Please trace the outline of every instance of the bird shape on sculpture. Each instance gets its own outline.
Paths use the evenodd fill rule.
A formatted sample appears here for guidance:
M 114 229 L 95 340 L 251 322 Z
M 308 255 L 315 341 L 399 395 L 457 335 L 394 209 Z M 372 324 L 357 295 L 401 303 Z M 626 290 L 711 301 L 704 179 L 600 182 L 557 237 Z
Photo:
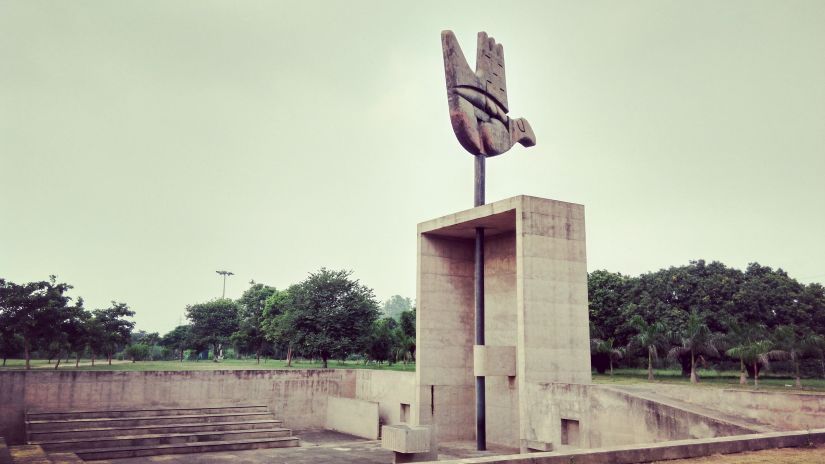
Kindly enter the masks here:
M 530 124 L 523 118 L 514 119 L 509 117 L 505 73 L 503 46 L 483 32 L 478 33 L 476 65 L 475 73 L 470 67 L 453 32 L 448 30 L 441 33 L 450 117 L 453 129 L 461 145 L 473 155 L 495 156 L 507 151 L 517 142 L 526 147 L 535 146 L 536 140 Z

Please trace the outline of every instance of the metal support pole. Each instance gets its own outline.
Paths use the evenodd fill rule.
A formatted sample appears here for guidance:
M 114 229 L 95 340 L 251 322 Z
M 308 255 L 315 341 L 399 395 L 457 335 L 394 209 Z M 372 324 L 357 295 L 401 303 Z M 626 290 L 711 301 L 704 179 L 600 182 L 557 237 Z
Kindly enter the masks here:
M 475 232 L 474 275 L 475 319 L 475 345 L 485 345 L 484 324 L 484 231 L 483 227 L 477 227 Z M 481 451 L 486 450 L 486 417 L 485 376 L 476 376 L 476 432 L 477 450 Z M 476 207 L 485 204 L 485 155 L 477 155 L 475 161 L 475 192 L 474 201 Z
M 226 298 L 225 297 L 225 290 L 226 278 L 226 274 L 224 274 L 223 277 L 223 282 L 222 299 Z

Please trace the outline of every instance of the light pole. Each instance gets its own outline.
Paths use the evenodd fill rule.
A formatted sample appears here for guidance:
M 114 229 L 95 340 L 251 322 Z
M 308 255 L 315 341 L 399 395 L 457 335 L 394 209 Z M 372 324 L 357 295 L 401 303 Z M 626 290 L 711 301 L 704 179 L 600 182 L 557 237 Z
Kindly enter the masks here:
M 218 270 L 220 271 L 216 271 L 216 273 L 223 276 L 223 284 L 222 299 L 225 298 L 226 278 L 228 276 L 235 275 L 232 272 L 223 270 Z

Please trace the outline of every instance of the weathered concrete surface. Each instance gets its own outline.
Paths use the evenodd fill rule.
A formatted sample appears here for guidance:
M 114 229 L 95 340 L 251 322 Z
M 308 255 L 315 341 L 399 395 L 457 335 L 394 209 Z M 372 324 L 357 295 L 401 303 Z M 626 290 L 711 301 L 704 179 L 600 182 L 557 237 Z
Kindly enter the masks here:
M 379 441 L 366 440 L 335 432 L 315 430 L 302 430 L 295 433 L 301 437 L 301 447 L 294 448 L 208 453 L 200 455 L 179 455 L 121 459 L 98 462 L 117 464 L 144 464 L 148 463 L 177 464 L 269 464 L 274 463 L 307 464 L 329 463 L 344 464 L 388 464 L 393 462 L 393 452 L 382 448 Z M 502 449 L 493 447 L 487 452 L 474 451 L 474 443 L 467 442 L 453 443 L 441 445 L 442 456 L 447 459 L 457 459 L 501 454 Z
M 367 439 L 375 440 L 379 438 L 379 403 L 356 399 L 337 397 L 328 397 L 327 405 L 326 429 L 340 432 Z
M 706 439 L 686 440 L 647 444 L 610 447 L 597 449 L 560 452 L 537 453 L 451 460 L 442 460 L 437 462 L 444 464 L 569 464 L 573 461 L 577 464 L 628 464 L 700 457 L 718 454 L 728 454 L 776 448 L 806 447 L 825 443 L 825 428 L 810 431 L 778 432 Z
M 355 373 L 351 370 L 324 370 L 176 371 L 150 372 L 73 371 L 0 371 L 0 436 L 4 436 L 10 445 L 24 443 L 24 411 L 28 409 L 76 410 L 81 409 L 108 409 L 165 406 L 190 406 L 247 404 L 251 401 L 265 405 L 289 427 L 306 428 L 323 428 L 326 422 L 327 398 L 331 396 L 355 397 Z
M 409 416 L 405 422 L 401 416 L 405 404 L 407 412 L 411 414 L 412 406 L 415 400 L 415 376 L 414 372 L 380 371 L 365 369 L 354 371 L 355 383 L 354 398 L 379 403 L 380 425 L 406 423 L 410 421 Z
M 588 384 L 591 380 L 589 350 L 584 208 L 580 205 L 526 196 L 517 196 L 419 224 L 416 403 L 415 424 L 438 424 L 439 441 L 474 439 L 475 415 L 473 349 L 474 339 L 473 252 L 475 227 L 485 228 L 485 341 L 487 345 L 515 347 L 516 376 L 489 376 L 486 383 L 488 443 L 517 448 L 526 440 L 549 442 L 558 426 L 532 407 L 543 395 L 539 384 L 550 382 Z
M 762 391 L 739 389 L 699 388 L 689 386 L 657 384 L 653 387 L 646 385 L 631 385 L 619 387 L 624 391 L 643 394 L 647 392 L 700 406 L 711 407 L 723 413 L 737 416 L 770 426 L 778 430 L 799 430 L 825 427 L 825 393 L 814 393 Z

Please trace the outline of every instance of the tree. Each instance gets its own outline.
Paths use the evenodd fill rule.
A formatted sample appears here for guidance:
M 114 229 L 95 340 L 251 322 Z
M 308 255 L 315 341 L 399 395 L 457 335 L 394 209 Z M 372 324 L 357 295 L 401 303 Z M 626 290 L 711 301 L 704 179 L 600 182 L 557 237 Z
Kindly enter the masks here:
M 381 311 L 384 317 L 388 317 L 398 321 L 403 312 L 412 310 L 413 306 L 413 303 L 411 299 L 407 297 L 403 297 L 399 295 L 394 295 L 384 302 L 382 306 Z
M 190 332 L 191 326 L 187 325 L 180 325 L 163 336 L 160 341 L 160 345 L 165 347 L 171 350 L 177 354 L 178 359 L 182 362 L 184 358 L 184 351 L 187 347 L 190 336 Z
M 605 340 L 594 338 L 591 341 L 591 354 L 597 356 L 603 357 L 608 360 L 609 367 L 609 371 L 611 378 L 613 375 L 613 364 L 624 357 L 624 352 L 619 348 L 614 347 L 614 339 L 612 338 Z
M 658 358 L 658 349 L 662 347 L 665 342 L 666 330 L 664 324 L 657 322 L 649 325 L 640 315 L 636 315 L 631 319 L 630 324 L 635 327 L 638 333 L 631 339 L 630 349 L 637 348 L 642 348 L 647 352 L 648 370 L 648 381 L 654 381 L 653 366 L 653 360 Z
M 754 386 L 758 389 L 759 369 L 758 365 L 761 364 L 765 366 L 769 365 L 769 359 L 767 354 L 773 346 L 769 340 L 750 340 L 742 344 L 736 346 L 727 350 L 726 354 L 731 357 L 740 359 L 745 363 L 749 363 L 753 365 L 754 375 Z
M 375 321 L 372 330 L 367 348 L 367 358 L 376 361 L 380 364 L 385 361 L 392 361 L 393 357 L 394 341 L 393 332 L 395 319 L 388 317 Z
M 711 332 L 705 321 L 705 317 L 695 310 L 691 312 L 686 325 L 681 331 L 679 338 L 682 344 L 671 349 L 668 356 L 672 358 L 677 358 L 682 355 L 690 354 L 690 379 L 691 383 L 698 383 L 698 378 L 696 374 L 696 361 L 698 355 L 703 355 L 718 356 L 718 351 L 716 346 L 719 342 L 719 336 Z
M 187 318 L 191 321 L 191 335 L 194 342 L 213 347 L 213 361 L 218 362 L 224 344 L 229 341 L 230 337 L 238 328 L 238 320 L 239 306 L 233 300 L 224 298 L 187 306 L 186 311 Z
M 303 281 L 290 287 L 288 309 L 282 322 L 291 334 L 289 339 L 307 353 L 321 358 L 325 369 L 328 365 L 328 358 L 333 357 L 345 358 L 348 354 L 363 352 L 369 337 L 372 325 L 378 316 L 378 305 L 371 289 L 350 278 L 351 271 L 334 271 L 323 268 L 311 274 Z
M 728 332 L 725 336 L 725 342 L 728 347 L 726 351 L 726 355 L 736 358 L 740 361 L 740 374 L 739 385 L 746 385 L 748 376 L 747 369 L 750 358 L 746 359 L 749 348 L 754 342 L 765 339 L 766 330 L 764 325 L 753 323 L 745 323 L 734 321 L 730 326 Z M 759 369 L 754 366 L 755 373 Z
M 414 307 L 411 311 L 405 311 L 401 313 L 399 325 L 396 329 L 397 333 L 396 335 L 397 345 L 396 349 L 397 353 L 397 358 L 402 358 L 406 364 L 407 362 L 415 359 L 416 343 L 416 311 Z
M 93 312 L 94 321 L 90 326 L 95 338 L 93 353 L 98 349 L 106 353 L 109 366 L 111 364 L 113 355 L 121 346 L 125 346 L 130 340 L 135 323 L 125 318 L 134 316 L 134 311 L 130 310 L 128 304 L 112 301 L 110 308 L 98 309 Z
M 298 347 L 299 337 L 291 331 L 293 322 L 292 317 L 293 313 L 290 309 L 292 305 L 292 297 L 288 290 L 276 292 L 269 296 L 265 302 L 261 325 L 261 329 L 266 339 L 274 346 L 286 350 L 287 367 L 291 367 L 294 350 Z
M 0 313 L 4 314 L 4 319 L 12 333 L 18 335 L 22 340 L 26 369 L 31 369 L 30 362 L 32 346 L 51 343 L 58 333 L 56 324 L 60 322 L 60 313 L 70 299 L 65 293 L 73 287 L 64 283 L 57 283 L 56 276 L 51 275 L 49 281 L 33 282 L 21 285 L 8 281 L 0 279 Z
M 790 361 L 794 370 L 795 386 L 801 389 L 800 368 L 800 360 L 805 354 L 817 353 L 821 338 L 813 334 L 805 334 L 801 333 L 800 328 L 793 325 L 783 325 L 775 328 L 772 335 L 773 349 L 767 353 L 767 358 L 771 360 Z
M 250 288 L 246 290 L 238 301 L 240 307 L 239 318 L 239 329 L 231 335 L 233 342 L 247 350 L 255 353 L 257 362 L 259 365 L 262 352 L 266 349 L 267 341 L 263 327 L 266 304 L 270 297 L 279 292 L 276 288 L 251 281 Z
M 67 362 L 70 353 L 74 353 L 76 358 L 75 368 L 79 367 L 79 362 L 82 355 L 89 343 L 89 322 L 92 316 L 90 312 L 85 309 L 82 297 L 79 297 L 75 305 L 65 308 L 63 321 L 59 330 L 61 335 L 61 339 L 66 350 L 67 354 Z M 59 359 L 54 368 L 57 369 L 60 363 Z
M 151 350 L 150 346 L 144 343 L 138 343 L 127 346 L 125 350 L 125 355 L 131 359 L 133 363 L 137 361 L 142 361 L 148 358 L 150 354 Z

